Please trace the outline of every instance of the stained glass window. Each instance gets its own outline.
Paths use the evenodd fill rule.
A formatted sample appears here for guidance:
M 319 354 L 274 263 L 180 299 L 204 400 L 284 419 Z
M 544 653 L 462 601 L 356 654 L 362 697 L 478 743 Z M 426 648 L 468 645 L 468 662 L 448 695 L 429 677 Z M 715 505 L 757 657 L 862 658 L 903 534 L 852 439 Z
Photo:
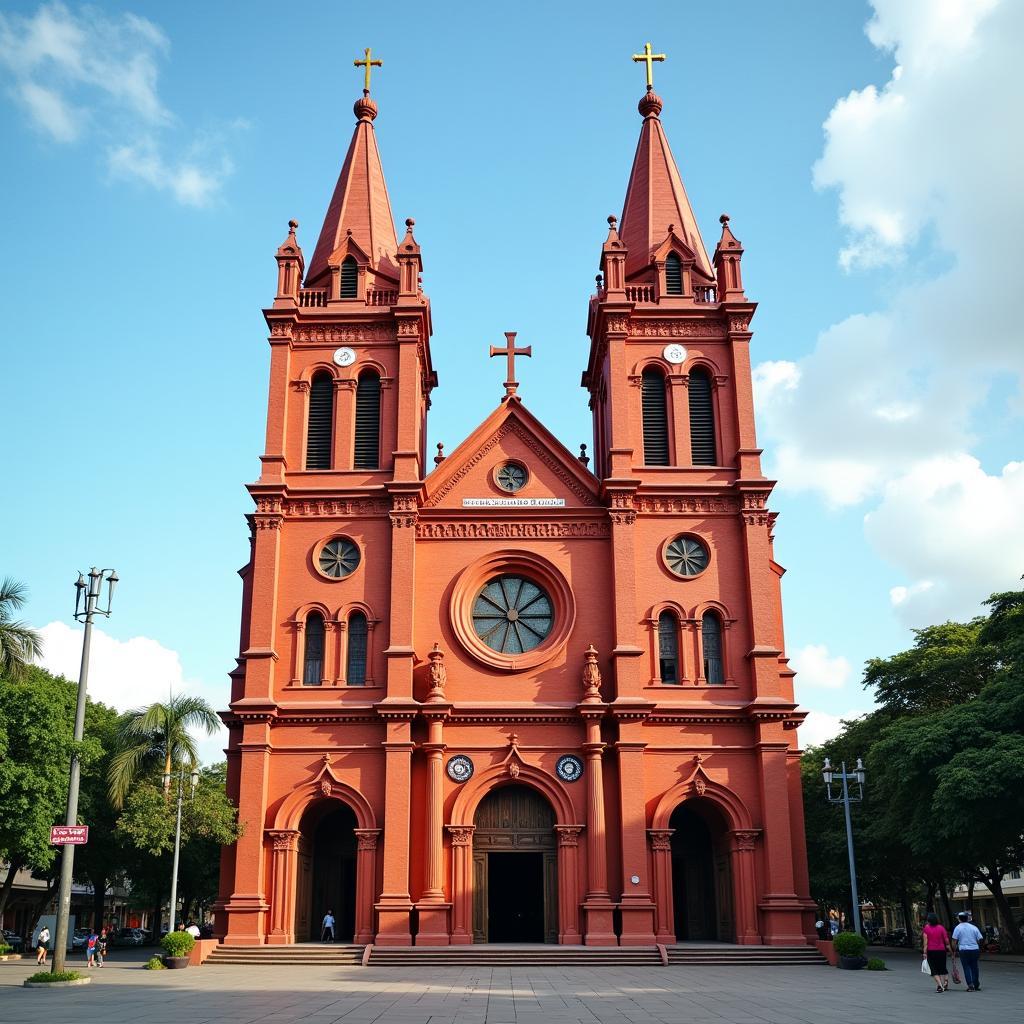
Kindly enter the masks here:
M 512 575 L 502 575 L 491 580 L 481 590 L 474 601 L 472 616 L 475 631 L 484 644 L 497 652 L 507 654 L 522 654 L 535 648 L 542 643 L 551 632 L 554 614 L 551 600 L 542 588 L 528 579 Z

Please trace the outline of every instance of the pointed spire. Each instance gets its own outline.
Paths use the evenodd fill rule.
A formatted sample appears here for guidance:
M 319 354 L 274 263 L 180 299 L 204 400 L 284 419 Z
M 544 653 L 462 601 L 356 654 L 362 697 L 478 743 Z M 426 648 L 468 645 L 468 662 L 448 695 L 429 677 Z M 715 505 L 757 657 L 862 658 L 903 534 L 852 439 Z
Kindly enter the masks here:
M 304 257 L 296 236 L 296 230 L 299 226 L 297 221 L 289 220 L 288 225 L 289 229 L 287 237 L 278 248 L 275 255 L 279 269 L 277 293 L 276 298 L 296 297 L 304 268 Z
M 310 286 L 328 278 L 330 265 L 340 262 L 339 248 L 355 246 L 359 251 L 354 254 L 361 263 L 367 262 L 370 271 L 397 280 L 398 274 L 395 258 L 398 245 L 389 198 L 372 122 L 377 115 L 378 107 L 365 88 L 353 107 L 357 122 L 309 268 L 306 284 Z
M 667 240 L 671 232 L 694 253 L 696 267 L 710 278 L 712 273 L 711 264 L 659 116 L 663 108 L 663 102 L 650 85 L 637 106 L 644 119 L 627 190 L 619 232 L 621 240 L 628 252 L 626 272 L 629 277 L 650 265 L 656 252 Z
M 719 219 L 722 226 L 722 234 L 715 251 L 714 262 L 718 284 L 718 297 L 720 301 L 745 301 L 741 270 L 741 262 L 744 251 L 741 243 L 731 231 L 729 215 L 723 213 Z

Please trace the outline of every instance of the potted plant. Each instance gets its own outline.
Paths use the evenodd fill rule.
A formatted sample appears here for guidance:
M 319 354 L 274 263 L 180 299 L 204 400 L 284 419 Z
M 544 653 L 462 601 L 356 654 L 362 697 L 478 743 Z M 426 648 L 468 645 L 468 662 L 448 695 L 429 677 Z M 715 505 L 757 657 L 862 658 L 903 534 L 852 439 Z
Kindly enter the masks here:
M 835 951 L 839 956 L 839 968 L 847 970 L 858 970 L 864 967 L 867 962 L 863 954 L 867 944 L 865 939 L 862 935 L 852 932 L 840 932 L 834 937 L 833 944 Z
M 174 931 L 167 934 L 160 942 L 165 951 L 164 964 L 171 969 L 183 969 L 189 966 L 189 955 L 195 944 L 194 936 L 184 931 Z

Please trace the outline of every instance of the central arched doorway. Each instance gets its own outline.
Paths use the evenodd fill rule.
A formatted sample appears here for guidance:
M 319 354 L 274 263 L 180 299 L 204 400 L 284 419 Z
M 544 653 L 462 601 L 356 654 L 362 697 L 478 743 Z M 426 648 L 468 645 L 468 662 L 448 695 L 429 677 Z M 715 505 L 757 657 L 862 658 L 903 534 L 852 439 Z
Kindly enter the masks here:
M 320 802 L 311 806 L 302 817 L 298 867 L 295 934 L 298 941 L 320 941 L 323 917 L 330 909 L 335 917 L 335 941 L 352 942 L 355 929 L 356 877 L 357 844 L 354 829 L 358 826 L 355 814 L 347 804 L 332 800 Z
M 508 785 L 493 790 L 479 803 L 474 819 L 473 854 L 473 937 L 476 943 L 556 943 L 558 939 L 557 856 L 555 837 L 555 812 L 544 797 L 527 785 Z
M 707 799 L 692 799 L 680 804 L 672 813 L 668 826 L 673 830 L 671 841 L 674 928 L 677 941 L 735 941 L 735 931 L 727 824 L 715 805 Z

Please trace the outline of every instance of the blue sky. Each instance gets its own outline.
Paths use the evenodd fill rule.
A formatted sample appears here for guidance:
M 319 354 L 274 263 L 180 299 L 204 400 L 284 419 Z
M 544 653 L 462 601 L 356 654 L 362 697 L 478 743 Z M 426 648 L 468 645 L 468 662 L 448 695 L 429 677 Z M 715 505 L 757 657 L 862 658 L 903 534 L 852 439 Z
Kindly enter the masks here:
M 1012 587 L 1024 569 L 1021 533 L 1021 346 L 1010 241 L 1022 226 L 1022 143 L 1001 133 L 1021 108 L 1013 55 L 1024 41 L 1021 6 L 1008 0 L 652 3 L 626 20 L 614 3 L 390 4 L 386 19 L 372 5 L 251 3 L 237 4 L 0 4 L 0 181 L 8 247 L 0 399 L 10 443 L 0 521 L 0 570 L 30 585 L 27 619 L 47 629 L 48 665 L 75 674 L 79 640 L 67 627 L 77 569 L 114 564 L 124 580 L 94 667 L 95 693 L 124 707 L 157 697 L 170 685 L 191 686 L 221 707 L 237 646 L 241 567 L 247 556 L 244 483 L 259 475 L 269 354 L 261 312 L 276 282 L 273 254 L 293 216 L 310 255 L 350 135 L 361 79 L 351 62 L 369 44 L 385 61 L 373 82 L 377 132 L 396 221 L 414 215 L 434 314 L 433 356 L 441 381 L 431 414 L 430 439 L 452 449 L 499 401 L 504 368 L 485 354 L 510 329 L 535 350 L 519 374 L 525 402 L 570 448 L 591 440 L 585 392 L 577 386 L 586 358 L 585 313 L 608 213 L 619 213 L 638 132 L 643 70 L 628 59 L 648 39 L 670 59 L 655 70 L 664 123 L 709 249 L 725 210 L 743 244 L 746 291 L 759 303 L 753 348 L 766 470 L 779 478 L 777 555 L 789 571 L 784 581 L 788 649 L 801 671 L 797 696 L 816 713 L 805 740 L 834 728 L 835 717 L 871 706 L 858 681 L 863 660 L 905 647 L 911 626 L 973 614 L 989 591 Z

